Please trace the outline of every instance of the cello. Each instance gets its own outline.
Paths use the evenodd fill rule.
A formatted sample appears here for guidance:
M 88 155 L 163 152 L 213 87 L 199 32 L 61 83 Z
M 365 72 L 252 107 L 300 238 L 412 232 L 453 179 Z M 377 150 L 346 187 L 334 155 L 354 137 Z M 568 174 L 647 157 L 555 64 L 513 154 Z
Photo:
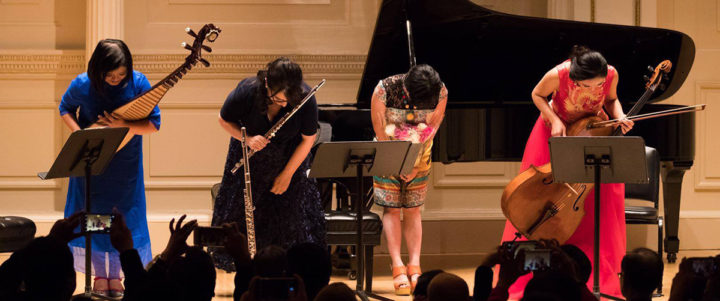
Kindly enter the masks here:
M 533 240 L 542 239 L 555 239 L 561 244 L 567 241 L 576 230 L 585 214 L 584 201 L 595 184 L 589 183 L 558 183 L 554 181 L 551 163 L 540 166 L 531 166 L 511 180 L 504 190 L 501 199 L 501 207 L 504 215 L 518 231 L 517 236 L 521 235 Z M 704 105 L 653 113 L 652 116 L 644 115 L 636 115 L 650 98 L 672 67 L 671 62 L 667 60 L 660 63 L 653 71 L 652 76 L 647 80 L 645 92 L 627 114 L 627 119 L 637 120 L 695 111 L 704 108 Z M 567 136 L 604 136 L 619 135 L 623 132 L 619 126 L 613 129 L 621 120 L 608 120 L 603 116 L 598 115 L 583 118 L 567 126 Z

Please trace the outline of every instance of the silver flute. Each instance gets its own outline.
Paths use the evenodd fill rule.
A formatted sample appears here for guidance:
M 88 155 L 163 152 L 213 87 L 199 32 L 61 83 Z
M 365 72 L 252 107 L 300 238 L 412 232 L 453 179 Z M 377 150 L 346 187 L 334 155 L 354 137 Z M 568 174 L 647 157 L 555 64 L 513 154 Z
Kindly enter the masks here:
M 287 113 L 277 122 L 273 126 L 263 137 L 268 140 L 272 139 L 282 126 L 317 92 L 317 90 L 325 84 L 326 80 L 322 79 L 320 83 L 310 90 L 300 103 L 300 104 L 294 107 L 291 111 Z M 244 159 L 237 162 L 231 171 L 233 175 L 244 165 L 243 161 L 245 161 L 256 152 L 252 149 L 248 151 L 247 156 L 243 156 Z
M 240 141 L 243 155 L 245 178 L 244 198 L 245 210 L 246 231 L 248 243 L 248 250 L 251 258 L 254 258 L 256 251 L 256 244 L 254 220 L 254 209 L 252 198 L 251 181 L 251 177 L 248 156 L 248 152 L 246 144 L 246 131 L 245 127 L 241 127 L 241 139 Z

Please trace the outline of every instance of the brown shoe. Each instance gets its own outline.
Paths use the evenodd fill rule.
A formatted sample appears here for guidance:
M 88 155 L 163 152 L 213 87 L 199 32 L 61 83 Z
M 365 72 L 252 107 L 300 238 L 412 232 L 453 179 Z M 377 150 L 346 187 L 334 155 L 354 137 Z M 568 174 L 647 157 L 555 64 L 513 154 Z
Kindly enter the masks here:
M 406 266 L 399 266 L 397 267 L 392 267 L 393 284 L 395 290 L 395 294 L 399 296 L 406 296 L 410 295 L 411 289 L 410 284 L 407 277 Z
M 415 286 L 416 288 L 417 281 L 420 275 L 422 274 L 420 266 L 412 265 L 408 265 L 407 268 L 407 274 L 410 281 L 411 288 L 411 292 L 414 292 Z

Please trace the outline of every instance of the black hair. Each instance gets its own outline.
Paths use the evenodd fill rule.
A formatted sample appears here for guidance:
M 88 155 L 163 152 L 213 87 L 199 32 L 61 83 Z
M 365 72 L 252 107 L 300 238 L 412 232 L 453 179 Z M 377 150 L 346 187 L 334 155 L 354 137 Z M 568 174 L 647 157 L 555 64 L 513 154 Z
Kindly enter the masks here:
M 637 248 L 624 256 L 621 263 L 621 267 L 623 279 L 622 284 L 624 294 L 626 288 L 630 288 L 634 294 L 651 295 L 653 291 L 661 281 L 664 267 L 662 259 L 655 251 L 645 248 Z
M 298 274 L 303 280 L 305 284 L 308 300 L 313 300 L 322 288 L 328 285 L 332 271 L 331 258 L 326 249 L 316 244 L 310 243 L 301 243 L 293 246 L 287 251 L 288 269 L 288 274 Z
M 465 280 L 454 274 L 446 273 L 440 273 L 434 276 L 427 287 L 427 294 L 428 300 L 437 300 L 460 301 L 467 301 L 469 297 L 469 291 L 468 286 Z
M 133 67 L 132 56 L 128 47 L 122 40 L 114 39 L 105 39 L 99 41 L 89 61 L 88 65 L 87 74 L 93 88 L 98 95 L 105 98 L 104 87 L 106 74 L 122 66 L 126 67 L 127 71 L 126 77 L 120 83 L 121 86 L 133 78 Z
M 438 269 L 434 270 L 427 271 L 421 274 L 418 278 L 417 283 L 413 292 L 413 296 L 427 296 L 427 289 L 429 284 L 433 278 L 439 274 L 445 271 Z
M 570 55 L 571 65 L 569 71 L 569 78 L 574 81 L 579 81 L 596 78 L 597 77 L 607 77 L 608 68 L 606 59 L 598 52 L 590 49 L 584 46 L 574 45 Z
M 259 105 L 261 112 L 265 113 L 269 104 L 269 97 L 267 89 L 268 87 L 274 94 L 283 90 L 290 106 L 294 106 L 298 105 L 304 96 L 303 85 L 303 76 L 302 71 L 299 65 L 287 57 L 280 57 L 267 64 L 266 70 L 260 70 L 257 74 L 257 86 L 256 100 Z
M 170 280 L 174 286 L 173 292 L 179 300 L 206 300 L 210 301 L 214 295 L 216 280 L 216 271 L 212 259 L 209 254 L 200 247 L 189 247 L 184 256 L 179 258 L 171 263 L 168 269 L 168 273 Z
M 589 280 L 592 270 L 592 266 L 590 261 L 586 254 L 582 250 L 576 246 L 571 244 L 561 245 L 560 247 L 566 255 L 571 258 L 576 265 L 576 271 L 578 279 L 581 283 L 585 283 Z
M 437 104 L 439 100 L 439 94 L 442 87 L 442 82 L 438 73 L 430 66 L 425 64 L 415 66 L 410 69 L 404 79 L 404 84 L 408 91 L 411 103 L 420 109 L 425 109 L 434 108 Z
M 308 300 L 321 301 L 354 301 L 356 300 L 354 291 L 348 286 L 344 283 L 340 282 L 336 282 L 328 285 L 323 288 L 313 300 L 308 295 Z
M 282 247 L 275 245 L 270 245 L 259 250 L 254 258 L 253 262 L 254 274 L 261 277 L 282 277 L 287 275 L 288 266 L 287 253 Z
M 579 301 L 581 298 L 581 286 L 586 285 L 578 283 L 572 275 L 557 271 L 552 271 L 544 274 L 534 274 L 532 279 L 527 284 L 524 291 L 524 297 L 520 300 L 564 300 L 568 301 L 575 300 Z
M 66 243 L 52 237 L 40 237 L 34 240 L 23 249 L 17 252 L 24 264 L 21 276 L 24 282 L 28 298 L 34 300 L 69 300 L 76 287 L 75 273 L 72 253 Z

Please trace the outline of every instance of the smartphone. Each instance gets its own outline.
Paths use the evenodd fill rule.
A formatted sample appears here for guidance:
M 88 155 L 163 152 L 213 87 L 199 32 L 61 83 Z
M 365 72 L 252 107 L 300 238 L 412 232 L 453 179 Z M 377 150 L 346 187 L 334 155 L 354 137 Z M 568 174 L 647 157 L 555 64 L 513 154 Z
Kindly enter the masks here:
M 86 233 L 109 233 L 113 221 L 115 217 L 113 214 L 86 214 L 83 218 L 81 225 L 81 232 Z
M 199 226 L 194 229 L 193 236 L 194 245 L 197 246 L 220 247 L 224 246 L 226 238 L 225 230 L 221 227 L 203 227 Z
M 259 300 L 286 300 L 290 297 L 294 297 L 297 287 L 296 279 L 292 277 L 265 277 L 263 278 L 259 278 L 256 284 L 256 298 Z
M 718 264 L 714 257 L 694 257 L 686 259 L 691 262 L 689 265 L 694 273 L 701 276 L 706 277 L 710 277 L 714 275 L 718 272 Z
M 532 250 L 526 250 L 524 253 L 524 262 L 523 267 L 525 271 L 541 271 L 548 270 L 550 267 L 551 249 L 534 249 Z

